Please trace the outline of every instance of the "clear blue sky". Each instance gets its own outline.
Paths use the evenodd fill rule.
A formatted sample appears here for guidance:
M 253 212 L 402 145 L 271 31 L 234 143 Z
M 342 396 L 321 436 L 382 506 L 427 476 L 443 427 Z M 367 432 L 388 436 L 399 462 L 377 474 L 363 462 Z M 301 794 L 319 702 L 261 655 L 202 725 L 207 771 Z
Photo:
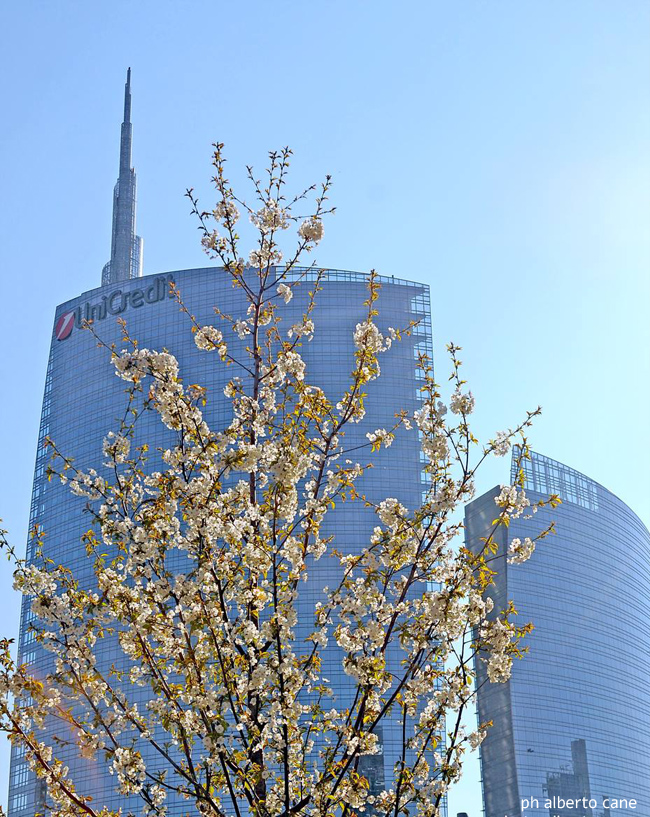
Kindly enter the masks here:
M 54 307 L 96 284 L 109 253 L 112 188 L 116 178 L 124 76 L 128 65 L 133 67 L 134 160 L 139 182 L 139 233 L 145 238 L 145 273 L 204 265 L 183 190 L 194 185 L 209 203 L 210 142 L 226 141 L 233 181 L 247 162 L 262 166 L 268 149 L 288 144 L 295 149 L 294 180 L 307 183 L 332 173 L 337 214 L 330 222 L 318 258 L 323 266 L 380 271 L 430 283 L 439 374 L 444 373 L 443 348 L 449 339 L 463 346 L 467 375 L 477 399 L 477 427 L 485 435 L 516 422 L 526 409 L 541 403 L 545 411 L 531 438 L 536 449 L 590 475 L 622 498 L 648 523 L 650 279 L 650 4 L 645 0 L 434 0 L 229 3 L 157 0 L 93 2 L 29 0 L 4 6 L 1 55 L 4 125 L 0 132 L 3 187 L 0 248 L 2 356 L 0 511 L 15 543 L 24 543 L 41 400 Z M 451 799 L 450 813 L 480 814 L 478 771 L 474 763 Z M 18 604 L 5 563 L 0 576 L 0 613 L 4 633 L 16 634 Z M 507 479 L 506 464 L 485 474 L 480 490 Z

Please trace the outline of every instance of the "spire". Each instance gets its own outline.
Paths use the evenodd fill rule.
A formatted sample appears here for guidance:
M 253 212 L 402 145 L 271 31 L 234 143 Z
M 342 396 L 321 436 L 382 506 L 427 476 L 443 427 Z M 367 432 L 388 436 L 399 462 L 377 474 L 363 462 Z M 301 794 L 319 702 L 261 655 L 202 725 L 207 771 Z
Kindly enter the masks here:
M 130 123 L 131 105 L 131 93 L 130 89 L 131 73 L 131 69 L 130 66 L 127 70 L 127 78 L 125 86 L 124 114 L 124 123 Z
M 126 171 L 131 169 L 132 136 L 131 111 L 131 92 L 130 88 L 131 72 L 130 66 L 127 71 L 127 79 L 125 84 L 124 101 L 124 116 L 121 128 L 120 163 L 120 177 Z
M 132 144 L 131 104 L 131 71 L 130 66 L 127 71 L 124 98 L 124 117 L 121 129 L 119 175 L 114 189 L 111 251 L 111 259 L 104 267 L 102 274 L 102 284 L 111 284 L 138 277 L 142 274 L 142 255 L 143 243 L 141 238 L 136 235 L 136 174 L 131 166 Z

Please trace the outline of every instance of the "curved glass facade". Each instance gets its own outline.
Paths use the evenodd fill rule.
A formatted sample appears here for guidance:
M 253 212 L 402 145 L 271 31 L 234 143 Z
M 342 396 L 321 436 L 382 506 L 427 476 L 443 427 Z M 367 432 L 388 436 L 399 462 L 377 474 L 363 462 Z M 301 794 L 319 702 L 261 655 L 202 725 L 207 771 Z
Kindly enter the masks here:
M 521 661 L 515 659 L 511 680 L 503 685 L 487 681 L 483 662 L 478 661 L 478 720 L 494 722 L 480 750 L 485 817 L 610 817 L 635 814 L 650 815 L 650 534 L 635 514 L 618 498 L 594 481 L 560 463 L 534 453 L 525 464 L 526 491 L 532 503 L 555 492 L 563 499 L 560 507 L 542 509 L 531 519 L 519 518 L 498 533 L 499 551 L 491 567 L 498 572 L 493 590 L 496 610 L 513 598 L 520 623 L 533 621 L 535 630 L 525 639 L 530 651 Z M 476 551 L 496 515 L 497 487 L 466 506 L 467 545 Z M 504 555 L 512 538 L 533 537 L 554 519 L 557 533 L 539 542 L 529 562 L 509 565 Z
M 189 311 L 203 324 L 216 322 L 213 306 L 233 316 L 246 314 L 242 289 L 234 289 L 228 276 L 220 268 L 204 268 L 147 276 L 91 290 L 57 308 L 46 382 L 30 523 L 46 530 L 46 554 L 57 563 L 63 563 L 89 584 L 93 579 L 80 536 L 89 527 L 82 501 L 55 480 L 49 483 L 45 474 L 49 456 L 42 445 L 46 435 L 82 469 L 102 463 L 101 442 L 109 430 L 117 428 L 125 404 L 124 383 L 115 376 L 108 354 L 80 324 L 84 318 L 93 319 L 97 334 L 107 343 L 123 347 L 117 317 L 125 318 L 130 334 L 144 347 L 169 350 L 178 357 L 183 381 L 207 386 L 206 420 L 216 429 L 231 421 L 230 403 L 222 393 L 234 370 L 195 347 L 189 319 L 168 295 L 168 281 L 174 280 Z M 432 351 L 428 287 L 394 278 L 381 278 L 378 327 L 407 327 L 411 320 L 421 321 L 415 331 L 381 357 L 382 376 L 368 387 L 367 417 L 346 434 L 349 446 L 367 443 L 365 432 L 391 426 L 396 411 L 417 409 L 417 354 Z M 322 387 L 330 397 L 344 392 L 353 366 L 354 345 L 351 337 L 357 323 L 365 318 L 368 276 L 358 273 L 328 270 L 316 301 L 314 340 L 300 349 L 307 364 L 307 380 Z M 417 434 L 400 434 L 388 453 L 378 452 L 360 487 L 373 500 L 395 495 L 409 509 L 419 504 L 423 486 Z M 61 753 L 79 790 L 92 795 L 104 807 L 140 810 L 141 800 L 112 795 L 115 783 L 102 761 L 81 761 L 73 744 Z M 336 507 L 332 525 L 340 548 L 353 551 L 364 547 L 377 518 L 359 503 L 345 503 Z M 33 817 L 45 795 L 14 748 L 10 780 L 9 814 L 13 817 Z M 41 675 L 47 671 L 49 657 L 28 633 L 29 607 L 24 605 L 21 625 L 20 658 Z M 324 586 L 333 584 L 336 569 L 322 559 L 300 598 L 308 620 Z M 382 755 L 366 773 L 380 784 L 389 779 L 398 751 L 399 730 L 385 730 Z M 341 670 L 340 655 L 327 652 L 323 655 L 324 672 L 342 705 L 349 693 L 350 680 Z M 289 304 L 279 308 L 284 326 L 298 322 L 305 309 L 312 273 L 308 273 Z M 153 413 L 143 416 L 135 442 L 147 440 L 153 450 L 165 444 L 167 431 Z M 106 667 L 125 662 L 115 642 L 107 639 L 99 656 Z M 188 802 L 170 803 L 169 815 L 186 813 Z M 238 341 L 235 337 L 229 345 L 236 357 Z

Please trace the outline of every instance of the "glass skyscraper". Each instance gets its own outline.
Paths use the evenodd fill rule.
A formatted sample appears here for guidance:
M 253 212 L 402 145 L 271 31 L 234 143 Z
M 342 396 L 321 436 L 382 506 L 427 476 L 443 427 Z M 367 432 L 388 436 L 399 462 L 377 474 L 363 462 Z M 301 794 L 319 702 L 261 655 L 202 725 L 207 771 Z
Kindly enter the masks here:
M 109 355 L 82 326 L 84 319 L 92 319 L 95 331 L 107 344 L 122 348 L 122 331 L 117 321 L 122 317 L 141 347 L 170 351 L 178 358 L 183 381 L 207 386 L 206 419 L 215 430 L 231 421 L 231 404 L 222 394 L 233 371 L 195 347 L 189 320 L 169 293 L 169 282 L 174 281 L 186 306 L 200 324 L 215 324 L 214 305 L 227 314 L 245 316 L 247 303 L 223 269 L 212 267 L 141 276 L 141 268 L 117 264 L 115 250 L 102 285 L 61 304 L 56 311 L 45 387 L 29 527 L 37 525 L 45 531 L 45 555 L 72 569 L 80 580 L 91 586 L 94 578 L 80 538 L 90 525 L 81 500 L 46 474 L 49 456 L 43 445 L 47 436 L 80 468 L 101 467 L 103 437 L 118 427 L 125 405 L 124 383 L 115 376 Z M 418 404 L 417 358 L 420 353 L 432 354 L 429 294 L 427 286 L 392 277 L 380 279 L 378 328 L 405 327 L 413 320 L 420 322 L 413 333 L 382 356 L 382 376 L 368 387 L 367 417 L 347 433 L 346 442 L 350 447 L 366 442 L 365 433 L 380 427 L 392 427 L 396 410 L 414 411 Z M 301 348 L 309 382 L 318 385 L 331 397 L 344 393 L 354 361 L 353 330 L 366 315 L 367 275 L 333 269 L 326 272 L 313 316 L 316 328 L 314 340 Z M 378 451 L 360 486 L 368 498 L 380 500 L 392 495 L 410 509 L 420 504 L 424 486 L 417 434 L 399 434 L 389 451 Z M 71 769 L 71 777 L 80 791 L 93 796 L 95 805 L 139 811 L 141 800 L 114 794 L 116 783 L 101 758 L 93 762 L 80 759 L 73 741 L 56 752 Z M 359 502 L 337 505 L 331 528 L 339 548 L 352 552 L 366 546 L 377 517 Z M 10 777 L 9 814 L 13 817 L 31 817 L 44 803 L 43 785 L 34 779 L 18 747 L 13 749 Z M 19 659 L 41 678 L 50 668 L 50 654 L 42 650 L 30 632 L 31 606 L 26 600 L 22 611 Z M 134 192 L 125 201 L 116 194 L 113 224 L 113 247 L 135 247 Z M 321 559 L 301 597 L 300 619 L 309 619 L 324 586 L 331 585 L 337 569 Z M 294 269 L 292 276 L 306 275 L 290 303 L 278 308 L 284 327 L 299 322 L 307 303 L 314 272 Z M 377 786 L 390 779 L 399 748 L 391 730 L 383 736 L 383 752 L 366 770 Z M 340 704 L 347 699 L 351 682 L 342 670 L 340 652 L 326 649 L 322 665 Z M 139 419 L 135 444 L 146 440 L 153 451 L 169 442 L 169 432 L 152 412 Z M 98 648 L 99 660 L 105 667 L 125 661 L 115 641 L 110 638 Z M 131 232 L 121 244 L 114 233 L 124 222 L 122 207 L 126 206 Z M 168 801 L 170 815 L 185 813 L 189 803 Z M 234 336 L 228 342 L 234 356 L 246 346 Z M 28 545 L 27 560 L 34 559 L 32 545 Z M 118 185 L 122 186 L 123 155 Z M 130 108 L 130 85 L 127 80 L 127 94 Z
M 494 723 L 480 749 L 485 817 L 608 817 L 650 814 L 650 533 L 638 518 L 618 497 L 584 475 L 537 453 L 524 463 L 526 493 L 533 503 L 553 493 L 561 496 L 562 504 L 554 509 L 544 508 L 529 519 L 520 517 L 494 535 L 500 547 L 490 567 L 498 572 L 492 592 L 497 611 L 513 598 L 520 623 L 533 621 L 535 630 L 524 640 L 530 651 L 520 660 L 515 659 L 511 679 L 503 685 L 488 682 L 483 662 L 478 661 L 478 720 Z M 495 488 L 466 506 L 466 544 L 476 552 L 498 512 L 494 501 L 500 489 Z M 540 541 L 528 563 L 508 565 L 506 556 L 511 539 L 533 537 L 555 519 L 557 532 Z M 580 806 L 561 807 L 567 801 L 582 801 Z M 510 482 L 516 478 L 514 457 Z

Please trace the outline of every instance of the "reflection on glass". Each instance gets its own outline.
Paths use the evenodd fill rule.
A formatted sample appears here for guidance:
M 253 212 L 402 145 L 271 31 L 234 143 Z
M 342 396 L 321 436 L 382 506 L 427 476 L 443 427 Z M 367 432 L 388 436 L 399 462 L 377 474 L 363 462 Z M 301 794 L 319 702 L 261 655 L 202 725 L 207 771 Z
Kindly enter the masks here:
M 582 739 L 571 741 L 571 748 L 572 762 L 570 768 L 554 772 L 547 772 L 544 790 L 546 798 L 552 802 L 549 808 L 549 817 L 594 817 L 591 807 L 583 805 L 591 800 L 588 763 L 587 759 L 586 742 Z M 581 801 L 582 805 L 569 807 L 557 805 L 561 800 L 564 804 L 567 800 L 572 802 Z

